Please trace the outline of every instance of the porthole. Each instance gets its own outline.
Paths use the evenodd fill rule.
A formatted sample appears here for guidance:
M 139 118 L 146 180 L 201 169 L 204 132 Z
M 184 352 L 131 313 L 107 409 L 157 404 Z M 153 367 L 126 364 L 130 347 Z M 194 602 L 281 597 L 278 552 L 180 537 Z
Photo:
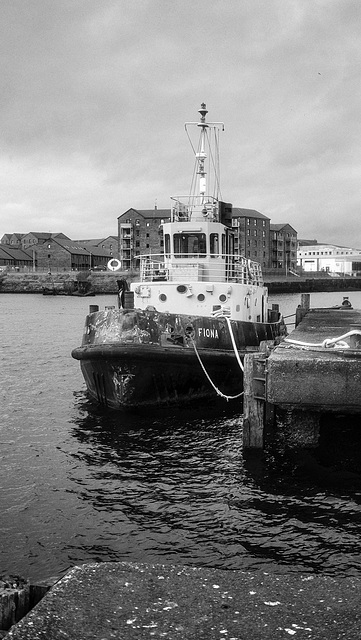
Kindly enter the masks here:
M 225 302 L 227 300 L 227 296 L 225 294 L 221 294 L 220 296 L 219 294 L 219 299 L 221 302 Z
M 162 293 L 159 295 L 159 299 L 161 302 L 165 302 L 167 299 L 167 298 L 166 294 Z
M 198 293 L 197 299 L 200 301 L 204 301 L 205 297 L 206 296 L 202 293 L 200 293 L 199 295 Z
M 187 291 L 187 287 L 184 285 L 178 285 L 177 287 L 177 291 L 180 293 L 185 293 Z

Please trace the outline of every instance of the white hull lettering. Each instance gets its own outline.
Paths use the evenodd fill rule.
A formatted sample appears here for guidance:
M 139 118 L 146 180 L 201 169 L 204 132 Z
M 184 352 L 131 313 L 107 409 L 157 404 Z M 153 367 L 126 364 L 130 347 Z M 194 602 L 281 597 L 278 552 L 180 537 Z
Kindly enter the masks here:
M 213 338 L 217 338 L 219 337 L 218 332 L 218 330 L 213 328 L 212 329 L 208 328 L 207 328 L 202 327 L 198 328 L 198 336 L 201 337 Z

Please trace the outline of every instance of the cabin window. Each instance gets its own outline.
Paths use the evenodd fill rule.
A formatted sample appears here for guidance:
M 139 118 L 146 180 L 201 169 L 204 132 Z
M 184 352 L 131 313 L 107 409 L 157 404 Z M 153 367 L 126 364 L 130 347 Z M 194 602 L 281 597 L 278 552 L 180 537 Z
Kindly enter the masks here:
M 165 254 L 168 258 L 170 254 L 170 236 L 169 234 L 165 234 L 164 238 L 165 240 Z
M 219 237 L 218 233 L 211 233 L 210 236 L 210 251 L 211 257 L 218 257 L 219 255 Z
M 179 233 L 174 235 L 174 249 L 175 257 L 180 258 L 186 258 L 190 256 L 196 256 L 202 258 L 206 256 L 206 235 L 203 233 L 197 233 L 191 234 Z

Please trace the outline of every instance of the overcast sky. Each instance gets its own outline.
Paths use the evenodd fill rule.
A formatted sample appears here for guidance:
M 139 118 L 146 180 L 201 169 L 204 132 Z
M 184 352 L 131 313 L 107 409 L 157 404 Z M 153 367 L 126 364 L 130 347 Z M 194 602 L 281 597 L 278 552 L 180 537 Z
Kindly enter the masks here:
M 201 101 L 207 102 L 209 120 L 225 122 L 225 131 L 221 136 L 221 182 L 223 199 L 238 207 L 254 208 L 271 218 L 271 223 L 290 223 L 301 237 L 361 248 L 361 0 L 26 0 L 0 0 L 0 173 L 0 238 L 4 233 L 36 231 L 62 232 L 74 239 L 99 238 L 117 233 L 117 217 L 129 208 L 169 208 L 171 195 L 188 192 L 193 170 L 192 151 L 184 130 L 184 122 L 197 120 Z

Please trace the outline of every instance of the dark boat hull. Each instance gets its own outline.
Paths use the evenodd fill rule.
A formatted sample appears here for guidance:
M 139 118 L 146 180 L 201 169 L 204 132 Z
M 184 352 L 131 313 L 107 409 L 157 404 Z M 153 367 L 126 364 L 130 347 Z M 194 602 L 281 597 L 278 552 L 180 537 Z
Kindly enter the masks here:
M 230 334 L 225 318 L 204 318 L 134 310 L 130 311 L 97 312 L 88 316 L 82 346 L 73 350 L 72 356 L 80 361 L 81 368 L 90 396 L 99 403 L 111 409 L 151 405 L 157 406 L 199 398 L 214 398 L 217 394 L 228 398 L 241 397 L 243 386 L 243 372 L 234 351 Z M 283 322 L 257 323 L 232 321 L 232 332 L 241 362 L 247 351 L 258 351 L 261 341 L 275 341 L 284 331 Z
M 144 345 L 134 345 L 117 349 L 113 347 L 87 349 L 76 354 L 80 359 L 81 368 L 89 393 L 93 399 L 111 409 L 118 409 L 125 407 L 166 404 L 200 398 L 215 397 L 216 392 L 203 370 L 194 351 L 174 348 L 173 349 L 157 347 L 144 348 Z M 209 377 L 222 394 L 236 396 L 242 392 L 243 384 L 243 374 L 233 353 L 201 351 L 200 357 Z

